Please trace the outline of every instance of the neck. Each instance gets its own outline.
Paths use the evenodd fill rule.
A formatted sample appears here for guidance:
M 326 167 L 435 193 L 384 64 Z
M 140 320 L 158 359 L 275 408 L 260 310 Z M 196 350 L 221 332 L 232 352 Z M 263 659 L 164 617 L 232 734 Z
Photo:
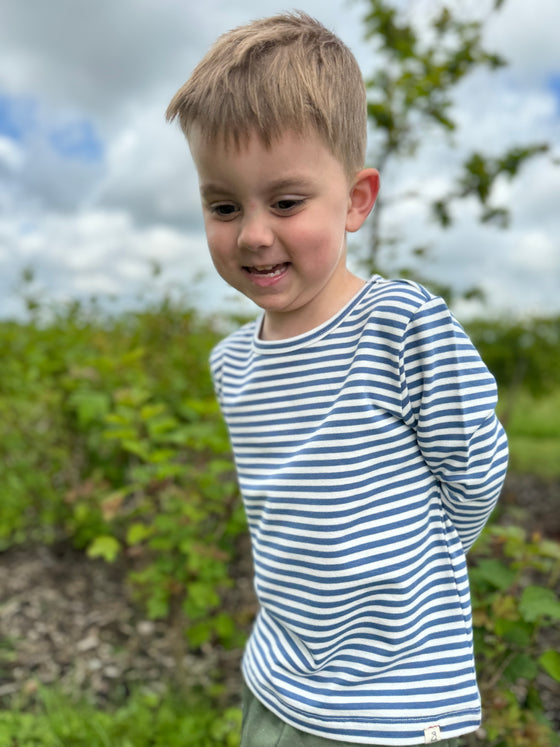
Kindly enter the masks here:
M 318 327 L 336 315 L 359 291 L 365 284 L 364 280 L 348 272 L 345 284 L 339 290 L 334 301 L 329 298 L 327 304 L 321 307 L 306 308 L 291 312 L 265 312 L 263 323 L 259 335 L 260 339 L 272 341 L 292 338 L 310 331 Z

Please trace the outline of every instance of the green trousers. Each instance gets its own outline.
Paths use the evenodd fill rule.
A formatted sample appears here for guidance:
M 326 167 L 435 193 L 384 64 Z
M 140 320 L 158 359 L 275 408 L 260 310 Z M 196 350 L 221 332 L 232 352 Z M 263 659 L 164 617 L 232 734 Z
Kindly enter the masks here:
M 327 739 L 302 732 L 285 723 L 263 706 L 248 688 L 244 685 L 243 696 L 243 721 L 241 741 L 240 747 L 364 747 L 364 745 Z M 437 742 L 437 747 L 457 747 L 459 743 L 457 739 L 449 739 Z

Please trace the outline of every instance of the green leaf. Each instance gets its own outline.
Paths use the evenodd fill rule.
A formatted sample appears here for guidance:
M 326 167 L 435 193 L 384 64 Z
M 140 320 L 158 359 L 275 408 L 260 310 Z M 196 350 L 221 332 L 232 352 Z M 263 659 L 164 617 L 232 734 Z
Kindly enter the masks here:
M 521 621 L 515 621 L 504 619 L 498 619 L 495 623 L 495 631 L 498 636 L 508 642 L 520 647 L 525 647 L 529 645 L 532 636 L 533 626 L 529 623 Z
M 141 407 L 140 412 L 140 416 L 143 421 L 147 421 L 159 416 L 165 412 L 166 408 L 164 404 L 160 403 L 153 404 L 147 404 Z
M 87 555 L 91 558 L 95 558 L 100 557 L 104 559 L 108 562 L 114 562 L 120 551 L 120 543 L 114 537 L 107 535 L 103 535 L 96 538 L 89 546 L 87 550 Z
M 540 553 L 546 557 L 552 558 L 556 560 L 560 560 L 560 543 L 552 541 L 546 540 L 541 540 L 539 547 Z
M 147 603 L 147 608 L 149 619 L 161 619 L 167 616 L 169 609 L 169 595 L 164 591 L 159 591 L 151 594 Z
M 500 207 L 487 207 L 482 213 L 481 218 L 481 222 L 495 225 L 500 228 L 506 228 L 509 226 L 510 214 L 506 208 Z
M 529 586 L 524 589 L 522 594 L 519 606 L 520 613 L 525 621 L 530 622 L 534 622 L 543 617 L 549 617 L 560 620 L 560 602 L 554 592 L 549 589 L 539 586 Z
M 157 464 L 154 474 L 155 479 L 163 481 L 173 478 L 180 477 L 188 471 L 188 467 L 184 464 L 166 463 L 161 464 Z
M 80 426 L 87 426 L 105 417 L 109 411 L 110 403 L 108 395 L 102 392 L 98 392 L 89 390 L 77 390 L 71 394 L 69 401 L 70 405 L 75 408 Z
M 149 432 L 152 437 L 163 436 L 175 432 L 178 427 L 178 421 L 174 418 L 170 416 L 162 417 L 155 418 L 148 423 Z
M 504 676 L 511 682 L 515 682 L 520 679 L 526 679 L 531 680 L 535 678 L 538 672 L 537 662 L 532 659 L 528 654 L 519 654 L 512 659 L 504 671 Z
M 452 223 L 452 217 L 449 208 L 448 203 L 444 200 L 436 200 L 432 205 L 432 209 L 434 218 L 438 221 L 443 228 L 449 227 Z
M 188 597 L 185 601 L 183 607 L 187 615 L 192 619 L 196 619 L 206 614 L 211 608 L 216 607 L 219 603 L 220 599 L 216 591 L 211 584 L 200 582 L 194 582 L 189 584 L 188 593 Z
M 546 650 L 540 657 L 538 661 L 545 671 L 554 679 L 558 682 L 560 682 L 560 653 L 555 650 Z
M 548 144 L 535 144 L 525 147 L 515 147 L 510 150 L 497 161 L 497 168 L 499 172 L 504 172 L 510 176 L 515 176 L 518 172 L 521 166 L 527 160 L 538 154 L 547 152 L 549 148 Z
M 103 438 L 106 440 L 123 441 L 127 442 L 134 439 L 137 435 L 136 431 L 132 428 L 127 426 L 120 428 L 114 428 L 108 429 L 103 432 Z
M 472 571 L 470 576 L 475 580 L 483 580 L 491 586 L 497 589 L 504 590 L 510 588 L 516 580 L 517 573 L 501 562 L 495 559 L 482 559 Z
M 207 621 L 202 621 L 189 626 L 186 632 L 186 635 L 190 644 L 194 647 L 199 647 L 208 641 L 212 635 L 212 625 Z
M 222 643 L 226 645 L 233 641 L 236 631 L 236 625 L 231 615 L 224 613 L 220 613 L 214 618 L 213 623 L 214 630 L 220 641 Z
M 122 447 L 128 452 L 133 454 L 138 457 L 142 460 L 146 462 L 150 460 L 150 452 L 147 444 L 148 443 L 130 439 L 122 440 Z
M 114 396 L 115 400 L 119 405 L 136 409 L 142 406 L 151 396 L 149 392 L 139 387 L 128 387 L 115 392 Z M 130 355 L 134 355 L 134 350 Z
M 176 455 L 176 451 L 172 449 L 155 449 L 148 454 L 146 451 L 146 460 L 151 464 L 162 464 L 170 462 Z
M 137 522 L 130 526 L 127 532 L 127 545 L 135 545 L 141 543 L 145 539 L 153 534 L 153 528 L 141 523 Z

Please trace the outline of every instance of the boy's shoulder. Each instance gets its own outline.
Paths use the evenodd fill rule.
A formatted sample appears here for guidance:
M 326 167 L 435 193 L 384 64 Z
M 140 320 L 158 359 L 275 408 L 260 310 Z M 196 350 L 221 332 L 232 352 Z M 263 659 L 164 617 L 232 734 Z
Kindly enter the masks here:
M 374 306 L 379 303 L 391 300 L 396 304 L 415 309 L 432 300 L 437 297 L 435 296 L 423 286 L 417 282 L 406 279 L 392 279 L 376 275 L 368 282 L 369 288 L 367 296 L 370 305 Z
M 419 283 L 406 279 L 390 279 L 377 275 L 369 281 L 366 292 L 356 310 L 356 315 L 360 317 L 368 328 L 389 325 L 395 330 L 400 329 L 403 334 L 411 320 L 419 314 L 428 313 L 434 309 L 447 309 L 445 301 L 432 293 Z
M 388 336 L 396 343 L 404 346 L 412 338 L 419 335 L 426 338 L 434 335 L 447 336 L 466 335 L 444 298 L 433 293 L 418 282 L 406 279 L 386 279 L 381 277 L 372 286 L 367 299 L 367 306 L 364 310 L 364 316 L 367 320 L 365 328 L 376 334 Z

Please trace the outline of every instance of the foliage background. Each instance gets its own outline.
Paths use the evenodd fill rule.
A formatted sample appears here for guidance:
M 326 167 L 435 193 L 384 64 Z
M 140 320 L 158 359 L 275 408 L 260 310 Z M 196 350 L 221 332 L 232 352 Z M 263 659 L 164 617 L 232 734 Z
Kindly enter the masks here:
M 76 729 L 75 744 L 95 744 L 91 729 L 97 718 L 108 744 L 120 744 L 128 728 L 131 744 L 142 745 L 132 725 L 140 718 L 152 719 L 146 744 L 175 744 L 168 733 L 205 735 L 185 744 L 236 744 L 239 722 L 237 692 L 225 692 L 219 678 L 201 693 L 182 666 L 187 653 L 202 653 L 206 646 L 241 649 L 250 624 L 245 610 L 231 603 L 232 573 L 246 529 L 224 427 L 214 399 L 206 361 L 211 347 L 235 320 L 205 318 L 168 299 L 152 310 L 110 317 L 95 307 L 50 308 L 33 303 L 27 322 L 0 322 L 0 354 L 5 364 L 0 370 L 0 482 L 2 489 L 0 548 L 37 543 L 69 543 L 95 558 L 122 565 L 130 579 L 131 602 L 153 619 L 164 619 L 175 636 L 176 676 L 170 686 L 183 694 L 183 708 L 155 693 L 138 693 L 129 703 L 98 711 L 93 704 L 73 704 L 67 695 L 42 694 L 28 703 L 27 715 L 16 715 L 7 699 L 0 721 L 0 734 L 51 732 L 64 744 L 69 728 Z M 509 520 L 505 506 L 471 554 L 471 573 L 479 679 L 487 710 L 484 732 L 467 744 L 539 746 L 553 744 L 554 730 L 545 719 L 537 684 L 543 676 L 560 681 L 560 657 L 550 636 L 560 620 L 560 544 L 545 534 L 533 535 Z M 470 331 L 502 387 L 502 416 L 509 420 L 513 470 L 527 470 L 527 448 L 540 455 L 529 465 L 560 485 L 560 425 L 555 415 L 560 393 L 553 373 L 560 364 L 560 318 L 529 322 L 473 322 Z M 77 726 L 87 710 L 89 727 L 82 736 Z M 54 717 L 61 708 L 66 718 Z

